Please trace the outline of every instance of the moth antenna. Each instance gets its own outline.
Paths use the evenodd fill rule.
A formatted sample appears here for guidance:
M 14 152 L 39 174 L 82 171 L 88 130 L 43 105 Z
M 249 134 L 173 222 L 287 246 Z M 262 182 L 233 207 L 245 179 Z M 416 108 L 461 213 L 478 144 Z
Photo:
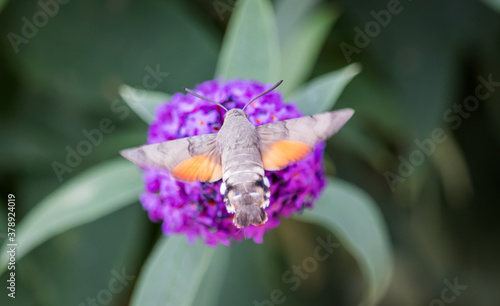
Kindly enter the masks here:
M 227 112 L 228 110 L 224 106 L 217 102 L 211 99 L 204 97 L 200 95 L 199 95 L 191 90 L 187 88 L 185 88 L 185 91 L 192 95 L 193 95 L 201 99 L 203 99 L 207 101 L 209 101 L 219 106 L 225 110 Z
M 283 81 L 284 80 L 281 80 L 277 83 L 271 88 L 255 97 L 250 100 L 242 109 L 243 110 L 251 103 L 258 98 L 270 92 L 279 86 Z

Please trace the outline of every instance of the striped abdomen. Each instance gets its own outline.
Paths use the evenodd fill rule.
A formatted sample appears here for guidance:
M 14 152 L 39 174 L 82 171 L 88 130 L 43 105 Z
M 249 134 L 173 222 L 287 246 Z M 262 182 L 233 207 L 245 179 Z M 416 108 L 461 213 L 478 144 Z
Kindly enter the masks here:
M 262 160 L 254 127 L 240 133 L 238 139 L 230 144 L 223 148 L 222 158 L 223 184 L 221 187 L 221 192 L 224 196 L 228 212 L 235 213 L 234 222 L 239 228 L 248 226 L 250 224 L 259 225 L 267 222 L 267 215 L 264 210 L 269 204 L 269 181 L 265 178 Z

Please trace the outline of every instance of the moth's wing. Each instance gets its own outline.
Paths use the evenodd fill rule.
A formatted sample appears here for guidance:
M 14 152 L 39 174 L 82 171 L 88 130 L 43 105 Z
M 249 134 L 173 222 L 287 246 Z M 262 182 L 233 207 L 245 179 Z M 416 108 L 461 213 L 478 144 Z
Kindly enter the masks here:
M 287 120 L 262 125 L 257 127 L 258 134 L 260 139 L 260 149 L 263 163 L 265 170 L 279 170 L 294 162 L 303 158 L 312 151 L 317 143 L 325 140 L 338 132 L 343 125 L 353 116 L 355 110 L 349 109 L 344 109 L 336 111 L 330 112 L 310 116 Z
M 136 164 L 143 167 L 149 167 L 168 170 L 176 179 L 187 182 L 200 181 L 204 181 L 211 182 L 219 180 L 222 176 L 221 155 L 218 148 L 217 141 L 217 134 L 208 134 L 204 135 L 190 137 L 154 144 L 124 150 L 120 152 L 121 155 Z

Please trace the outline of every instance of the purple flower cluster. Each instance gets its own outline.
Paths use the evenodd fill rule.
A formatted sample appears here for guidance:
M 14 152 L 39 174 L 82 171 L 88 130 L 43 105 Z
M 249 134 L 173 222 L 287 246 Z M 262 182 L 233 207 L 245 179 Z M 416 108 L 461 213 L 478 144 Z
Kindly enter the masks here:
M 324 144 L 319 144 L 315 151 L 304 159 L 280 171 L 266 172 L 271 184 L 270 206 L 266 209 L 269 219 L 264 225 L 238 229 L 233 223 L 233 215 L 227 212 L 223 198 L 219 192 L 221 181 L 213 183 L 182 183 L 173 179 L 167 171 L 146 168 L 143 177 L 145 184 L 145 191 L 140 198 L 143 206 L 148 212 L 150 219 L 155 222 L 161 222 L 164 235 L 185 234 L 190 242 L 201 236 L 205 239 L 206 245 L 215 246 L 219 243 L 230 245 L 230 239 L 239 240 L 250 237 L 257 243 L 262 243 L 264 233 L 278 226 L 280 217 L 288 217 L 295 212 L 312 207 L 326 183 L 324 170 L 322 163 Z M 218 132 L 222 125 L 225 111 L 216 105 L 188 94 L 175 93 L 170 101 L 157 107 L 154 122 L 149 126 L 148 144 L 157 143 L 185 137 Z M 213 100 L 221 102 L 227 109 L 241 108 L 252 98 L 263 92 L 270 87 L 255 81 L 234 79 L 226 82 L 219 80 L 206 81 L 195 88 L 197 93 Z M 251 123 L 255 125 L 259 125 L 303 116 L 294 104 L 285 104 L 279 92 L 275 90 L 251 103 L 245 110 Z

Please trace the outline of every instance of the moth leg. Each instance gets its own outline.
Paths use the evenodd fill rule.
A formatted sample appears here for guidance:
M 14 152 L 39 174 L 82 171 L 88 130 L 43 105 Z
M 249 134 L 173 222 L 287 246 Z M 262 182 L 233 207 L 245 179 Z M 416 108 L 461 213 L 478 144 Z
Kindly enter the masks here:
M 259 183 L 258 181 L 258 186 L 262 188 L 264 193 L 263 198 L 264 200 L 260 206 L 260 207 L 264 209 L 268 207 L 270 203 L 270 192 L 269 188 L 270 186 L 270 182 L 268 178 L 264 176 L 263 176 L 261 181 Z
M 226 193 L 226 185 L 223 181 L 220 187 L 220 191 L 221 195 L 225 195 Z
M 228 212 L 229 213 L 234 214 L 236 211 L 233 205 L 229 203 L 231 202 L 227 201 L 226 202 L 226 208 Z
M 266 208 L 269 206 L 270 202 L 269 196 L 267 196 L 267 198 L 263 203 L 261 206 L 261 208 L 265 209 Z
M 228 191 L 225 182 L 222 182 L 221 186 L 220 187 L 220 192 L 224 197 L 224 201 L 226 204 L 226 208 L 228 212 L 229 213 L 234 214 L 236 211 L 233 205 L 228 200 Z
M 269 189 L 270 185 L 270 182 L 268 178 L 264 176 L 264 185 L 268 187 Z

